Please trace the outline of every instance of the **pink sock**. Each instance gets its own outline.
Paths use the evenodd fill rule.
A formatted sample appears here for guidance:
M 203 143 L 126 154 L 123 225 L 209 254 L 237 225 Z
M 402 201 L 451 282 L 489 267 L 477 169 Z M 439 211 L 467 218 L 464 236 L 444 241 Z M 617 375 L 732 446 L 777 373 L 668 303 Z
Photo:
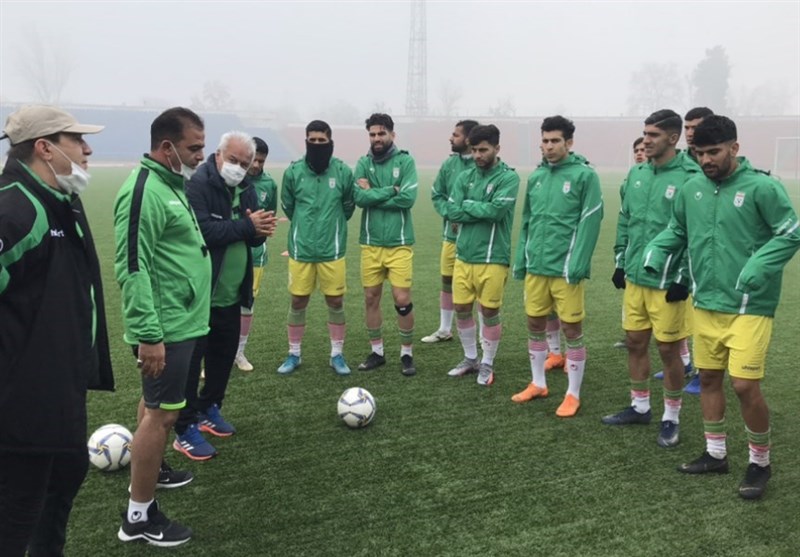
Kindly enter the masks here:
M 305 325 L 288 325 L 289 353 L 295 355 L 300 356 L 302 339 L 303 339 L 305 329 Z

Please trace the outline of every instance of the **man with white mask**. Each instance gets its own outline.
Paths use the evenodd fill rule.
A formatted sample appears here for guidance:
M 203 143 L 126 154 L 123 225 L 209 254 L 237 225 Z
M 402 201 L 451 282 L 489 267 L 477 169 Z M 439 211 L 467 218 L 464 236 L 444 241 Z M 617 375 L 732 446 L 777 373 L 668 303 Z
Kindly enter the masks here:
M 181 411 L 175 426 L 176 438 L 172 447 L 192 460 L 207 460 L 215 456 L 217 450 L 202 436 L 202 431 L 218 437 L 227 437 L 235 433 L 235 429 L 220 413 L 239 342 L 241 307 L 253 307 L 253 268 L 250 248 L 261 245 L 274 231 L 276 220 L 273 212 L 260 209 L 254 187 L 246 177 L 255 156 L 255 144 L 251 136 L 243 132 L 232 131 L 222 135 L 218 148 L 187 182 L 187 196 L 211 256 L 212 269 L 211 290 L 211 307 L 208 334 L 198 340 L 190 363 L 186 391 L 187 406 Z M 205 381 L 198 393 L 200 370 L 204 365 Z
M 88 469 L 86 395 L 88 389 L 113 390 L 113 385 L 99 264 L 89 225 L 78 195 L 88 186 L 87 159 L 93 152 L 82 136 L 100 132 L 104 127 L 80 124 L 72 115 L 51 106 L 25 106 L 9 116 L 2 134 L 12 144 L 0 180 L 0 402 L 0 553 L 8 557 L 63 555 L 67 524 L 72 505 Z

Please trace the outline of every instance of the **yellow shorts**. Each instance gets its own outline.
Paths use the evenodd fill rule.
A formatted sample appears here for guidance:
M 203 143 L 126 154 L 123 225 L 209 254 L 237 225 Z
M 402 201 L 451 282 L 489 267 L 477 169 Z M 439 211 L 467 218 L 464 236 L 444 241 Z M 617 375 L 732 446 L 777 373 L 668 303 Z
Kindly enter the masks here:
M 691 334 L 690 324 L 691 306 L 691 298 L 681 302 L 667 302 L 665 298 L 666 291 L 642 286 L 626 281 L 623 300 L 623 311 L 622 328 L 627 331 L 644 331 L 652 329 L 655 337 L 658 341 L 667 343 L 676 342 Z
M 729 314 L 695 308 L 694 313 L 695 332 L 693 337 L 694 361 L 696 369 L 711 370 L 728 370 L 731 377 L 755 380 L 764 378 L 766 355 L 771 336 L 773 319 L 765 316 Z
M 308 262 L 300 262 L 289 258 L 288 291 L 295 296 L 309 296 L 314 290 L 318 282 L 320 291 L 327 296 L 343 296 L 346 292 L 346 266 L 344 258 L 332 261 L 312 263 Z
M 554 310 L 560 320 L 566 323 L 579 323 L 585 318 L 584 297 L 584 287 L 583 282 L 576 284 L 568 284 L 564 278 L 526 274 L 524 290 L 524 301 L 526 314 L 531 317 L 544 317 L 550 315 Z
M 453 274 L 453 304 L 472 304 L 476 298 L 483 307 L 494 309 L 501 308 L 504 290 L 509 270 L 507 266 L 496 264 L 469 264 L 456 259 Z
M 387 278 L 393 287 L 404 288 L 411 288 L 413 265 L 413 251 L 410 246 L 384 247 L 361 245 L 361 278 L 363 287 L 372 287 L 382 285 Z
M 260 285 L 263 276 L 264 266 L 260 267 L 253 267 L 253 282 L 252 287 L 253 297 L 255 298 L 258 296 Z
M 440 275 L 451 277 L 454 275 L 454 267 L 456 259 L 456 246 L 454 242 L 443 241 L 440 258 Z

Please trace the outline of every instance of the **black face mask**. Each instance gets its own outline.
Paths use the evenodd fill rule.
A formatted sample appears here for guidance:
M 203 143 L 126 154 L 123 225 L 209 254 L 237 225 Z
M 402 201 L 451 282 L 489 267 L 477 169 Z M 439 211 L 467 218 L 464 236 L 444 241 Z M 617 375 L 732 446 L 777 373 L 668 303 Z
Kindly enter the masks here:
M 328 168 L 333 151 L 333 141 L 326 143 L 311 143 L 306 140 L 306 155 L 305 159 L 308 165 L 315 173 L 320 174 L 324 173 Z

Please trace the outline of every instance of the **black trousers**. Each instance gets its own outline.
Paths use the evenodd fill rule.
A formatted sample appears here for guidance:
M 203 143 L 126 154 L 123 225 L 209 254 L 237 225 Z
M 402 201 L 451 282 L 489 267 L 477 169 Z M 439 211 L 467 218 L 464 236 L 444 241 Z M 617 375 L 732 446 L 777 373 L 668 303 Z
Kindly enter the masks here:
M 62 557 L 65 543 L 67 523 L 74 499 L 87 473 L 89 464 L 87 451 L 79 451 L 74 453 L 31 455 L 11 453 L 0 453 L 0 554 L 4 557 L 23 557 L 27 547 L 30 557 Z
M 210 308 L 210 329 L 208 335 L 198 339 L 193 353 L 186 385 L 186 407 L 180 411 L 174 430 L 179 434 L 183 434 L 188 426 L 197 422 L 198 413 L 204 413 L 213 403 L 222 406 L 238 346 L 240 331 L 240 305 Z M 205 368 L 205 381 L 198 394 L 200 373 L 204 361 Z

